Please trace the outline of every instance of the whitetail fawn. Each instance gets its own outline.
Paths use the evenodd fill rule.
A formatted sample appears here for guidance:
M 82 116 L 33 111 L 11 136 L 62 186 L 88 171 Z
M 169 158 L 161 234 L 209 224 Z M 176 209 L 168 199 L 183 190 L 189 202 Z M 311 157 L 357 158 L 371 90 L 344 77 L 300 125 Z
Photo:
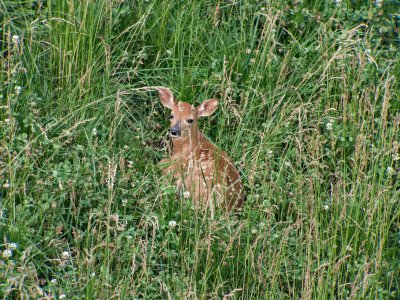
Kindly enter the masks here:
M 186 195 L 190 195 L 197 206 L 204 207 L 209 207 L 213 213 L 215 206 L 228 210 L 242 206 L 244 191 L 239 174 L 228 155 L 213 144 L 200 132 L 197 122 L 199 117 L 209 116 L 217 109 L 218 101 L 214 99 L 205 100 L 200 106 L 195 107 L 188 103 L 184 102 L 177 102 L 171 90 L 161 87 L 158 89 L 159 97 L 163 105 L 171 110 L 170 120 L 171 124 L 170 131 L 169 130 L 173 145 L 171 159 L 163 159 L 160 164 L 163 169 L 164 174 L 172 175 L 178 189 Z

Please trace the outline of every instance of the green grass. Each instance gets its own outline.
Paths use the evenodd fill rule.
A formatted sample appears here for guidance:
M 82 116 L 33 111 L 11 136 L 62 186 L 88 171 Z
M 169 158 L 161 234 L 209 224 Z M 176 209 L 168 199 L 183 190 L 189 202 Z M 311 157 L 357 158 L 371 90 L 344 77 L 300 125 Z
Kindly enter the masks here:
M 339 6 L 333 1 L 208 1 L 105 1 L 0 1 L 0 298 L 5 299 L 49 298 L 89 299 L 398 299 L 400 286 L 400 106 L 398 20 L 396 1 L 377 7 L 374 1 L 343 1 Z M 220 105 L 216 114 L 200 123 L 201 130 L 216 144 L 230 154 L 243 177 L 247 198 L 241 212 L 228 216 L 219 211 L 212 219 L 209 213 L 196 210 L 188 199 L 175 199 L 176 189 L 158 171 L 157 162 L 168 155 L 168 114 L 157 98 L 154 86 L 170 87 L 180 100 L 198 104 L 206 98 L 218 97 Z

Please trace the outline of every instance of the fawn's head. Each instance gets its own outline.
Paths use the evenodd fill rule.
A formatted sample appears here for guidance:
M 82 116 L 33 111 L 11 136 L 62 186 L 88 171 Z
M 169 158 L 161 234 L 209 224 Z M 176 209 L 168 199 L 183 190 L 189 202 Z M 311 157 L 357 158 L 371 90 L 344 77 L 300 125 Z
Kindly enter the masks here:
M 200 106 L 196 107 L 186 102 L 177 102 L 172 92 L 172 91 L 166 88 L 158 88 L 159 97 L 163 105 L 171 110 L 171 114 L 169 118 L 171 123 L 170 132 L 170 136 L 175 139 L 184 139 L 190 136 L 195 134 L 198 129 L 197 125 L 197 121 L 199 117 L 203 117 L 211 115 L 217 108 L 218 102 L 216 99 L 209 99 L 204 101 Z

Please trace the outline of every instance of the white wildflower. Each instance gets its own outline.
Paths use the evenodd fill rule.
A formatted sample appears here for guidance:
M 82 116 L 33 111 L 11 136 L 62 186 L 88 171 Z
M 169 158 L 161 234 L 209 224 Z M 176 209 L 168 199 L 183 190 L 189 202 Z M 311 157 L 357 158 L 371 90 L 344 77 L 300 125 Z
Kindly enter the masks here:
M 10 184 L 8 183 L 6 183 L 2 185 L 4 189 L 8 189 L 10 186 Z
M 3 258 L 8 258 L 12 256 L 12 250 L 8 249 L 6 250 L 4 250 L 2 254 Z
M 20 95 L 22 89 L 21 86 L 15 86 L 15 91 L 17 96 Z
M 172 220 L 171 221 L 170 220 L 168 224 L 170 228 L 172 228 L 176 227 L 177 224 L 176 221 Z
M 92 130 L 92 135 L 95 136 L 97 135 L 97 130 L 98 129 L 94 128 Z
M 21 86 L 15 86 L 15 89 L 16 95 L 20 95 L 22 89 Z
M 273 153 L 274 152 L 270 149 L 269 150 L 268 148 L 267 153 L 270 157 Z
M 66 297 L 66 295 L 65 294 L 61 294 L 59 297 L 59 299 L 65 299 Z
M 8 246 L 9 249 L 13 250 L 17 249 L 18 246 L 17 243 L 11 242 L 13 243 L 9 243 Z
M 256 234 L 257 233 L 257 229 L 255 228 L 254 227 L 251 231 L 252 234 Z
M 323 209 L 327 211 L 328 209 L 329 211 L 329 205 L 325 204 L 323 207 Z
M 396 153 L 396 154 L 393 155 L 393 160 L 396 161 L 400 160 L 400 155 Z
M 70 253 L 68 251 L 64 251 L 62 254 L 63 259 L 66 259 L 70 258 Z
M 55 279 L 51 279 L 51 283 L 54 285 L 58 284 L 57 283 L 57 279 L 53 278 Z
M 330 131 L 333 129 L 333 124 L 330 122 L 329 121 L 326 125 L 326 129 Z
M 123 199 L 122 202 L 122 206 L 125 207 L 127 205 L 128 201 L 127 199 Z
M 387 167 L 386 171 L 387 171 L 388 174 L 392 174 L 394 171 L 395 170 L 391 167 Z
M 190 198 L 190 192 L 189 191 L 185 191 L 184 193 L 183 191 L 183 197 L 186 199 Z
M 375 5 L 378 7 L 382 7 L 383 1 L 384 0 L 375 0 Z
M 20 40 L 20 37 L 17 35 L 13 35 L 12 38 L 13 43 L 15 44 L 19 44 Z

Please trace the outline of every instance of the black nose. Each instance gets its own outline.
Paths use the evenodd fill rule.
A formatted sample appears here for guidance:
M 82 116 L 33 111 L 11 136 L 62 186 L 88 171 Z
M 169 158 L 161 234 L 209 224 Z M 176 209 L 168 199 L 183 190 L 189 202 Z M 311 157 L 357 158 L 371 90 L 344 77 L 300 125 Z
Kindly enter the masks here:
M 174 127 L 170 129 L 170 133 L 172 136 L 176 136 L 180 135 L 180 130 L 178 128 L 174 128 Z

